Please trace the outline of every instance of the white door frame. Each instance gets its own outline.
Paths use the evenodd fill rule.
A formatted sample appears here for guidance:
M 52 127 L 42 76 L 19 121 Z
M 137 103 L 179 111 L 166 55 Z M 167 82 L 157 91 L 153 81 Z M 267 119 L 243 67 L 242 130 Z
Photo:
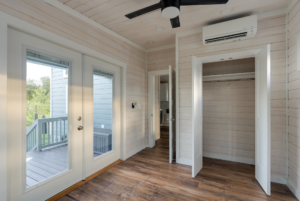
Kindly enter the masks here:
M 260 49 L 256 49 L 244 51 L 228 53 L 224 54 L 218 54 L 209 56 L 201 57 L 194 57 L 193 59 L 193 63 L 201 62 L 204 63 L 208 63 L 224 61 L 241 59 L 248 58 L 255 58 L 256 54 L 260 52 L 262 50 L 267 46 L 271 46 L 269 45 L 265 45 Z M 272 162 L 268 161 L 268 165 L 271 173 L 271 163 Z M 271 147 L 269 147 L 269 153 L 271 159 Z M 194 136 L 194 131 L 195 129 L 193 127 L 192 132 L 192 136 Z M 267 175 L 270 179 L 271 182 L 271 175 Z M 244 75 L 241 75 L 241 78 L 244 78 Z M 195 66 L 197 65 L 193 65 L 193 68 L 197 67 Z M 204 76 L 201 78 L 205 79 L 205 76 Z M 269 116 L 271 115 L 269 109 Z M 271 140 L 269 137 L 269 142 L 271 142 Z M 194 164 L 194 161 L 192 161 L 192 164 Z M 207 77 L 213 77 L 211 76 L 206 76 Z M 193 95 L 194 97 L 194 93 L 192 90 Z M 252 76 L 253 76 L 253 74 L 249 75 Z M 193 126 L 196 126 L 194 123 Z M 269 105 L 270 107 L 270 103 L 269 101 Z M 193 148 L 192 151 L 194 150 Z
M 165 70 L 152 71 L 148 72 L 148 140 L 147 147 L 152 148 L 155 146 L 155 126 L 156 121 L 155 116 L 156 118 L 155 109 L 155 89 L 154 91 L 155 85 L 155 76 L 168 75 L 169 75 L 169 69 Z M 152 114 L 153 116 L 150 115 Z
M 7 136 L 6 123 L 7 119 L 6 114 L 6 90 L 7 68 L 7 45 L 8 38 L 7 33 L 8 27 L 12 27 L 19 30 L 60 45 L 75 51 L 81 50 L 79 51 L 83 54 L 88 55 L 103 61 L 110 63 L 119 67 L 121 67 L 122 75 L 121 74 L 122 80 L 122 90 L 121 94 L 122 98 L 121 109 L 121 117 L 122 121 L 121 126 L 121 146 L 122 144 L 121 153 L 121 159 L 125 161 L 128 157 L 126 153 L 126 74 L 127 64 L 118 60 L 101 53 L 85 46 L 79 44 L 68 39 L 36 26 L 12 16 L 2 12 L 0 12 L 0 61 L 1 83 L 0 89 L 4 94 L 5 99 L 0 99 L 0 116 L 1 128 L 0 132 L 1 158 L 3 159 L 0 165 L 0 181 L 1 179 L 0 189 L 1 199 L 5 201 L 8 199 L 7 184 L 7 176 L 9 168 L 8 169 L 6 161 L 7 155 Z M 1 124 L 5 124 L 4 126 Z

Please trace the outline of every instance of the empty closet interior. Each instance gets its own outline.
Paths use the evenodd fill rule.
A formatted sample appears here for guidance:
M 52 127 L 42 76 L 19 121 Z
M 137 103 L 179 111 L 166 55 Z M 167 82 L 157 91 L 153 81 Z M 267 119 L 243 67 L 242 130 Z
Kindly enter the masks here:
M 223 61 L 203 64 L 203 153 L 204 157 L 214 158 L 219 159 L 250 164 L 255 164 L 255 58 L 246 58 L 242 59 Z

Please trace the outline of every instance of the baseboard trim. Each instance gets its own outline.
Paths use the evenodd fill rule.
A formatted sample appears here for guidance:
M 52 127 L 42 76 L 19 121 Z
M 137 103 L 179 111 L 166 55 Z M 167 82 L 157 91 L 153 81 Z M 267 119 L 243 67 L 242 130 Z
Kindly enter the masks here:
M 102 169 L 93 174 L 89 176 L 83 181 L 81 181 L 68 188 L 52 197 L 47 200 L 48 201 L 55 201 L 61 198 L 77 188 L 81 186 L 91 180 L 97 176 L 101 174 L 107 170 L 123 161 L 119 159 L 119 160 L 116 161 Z
M 176 163 L 182 164 L 185 165 L 192 166 L 192 160 L 191 159 L 179 158 L 177 160 L 176 158 Z
M 228 156 L 213 154 L 205 153 L 202 155 L 205 157 L 217 159 L 230 161 L 235 162 L 243 163 L 248 164 L 254 165 L 255 163 L 255 161 L 251 159 L 242 158 L 238 157 Z
M 275 176 L 271 176 L 271 182 L 282 184 L 286 185 L 287 183 L 287 179 L 282 177 Z
M 290 181 L 291 180 L 287 180 L 286 185 L 287 183 L 288 188 L 291 190 L 298 200 L 300 200 L 300 193 L 297 189 Z
M 146 147 L 147 146 L 144 145 L 140 146 L 140 147 L 136 149 L 131 151 L 130 153 L 126 155 L 126 159 L 127 159 L 134 155 L 142 150 L 146 148 Z

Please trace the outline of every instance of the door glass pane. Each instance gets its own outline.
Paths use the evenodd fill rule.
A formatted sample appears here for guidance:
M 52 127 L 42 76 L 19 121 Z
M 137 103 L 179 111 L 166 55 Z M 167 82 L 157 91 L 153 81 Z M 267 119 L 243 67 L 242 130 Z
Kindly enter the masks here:
M 68 144 L 68 74 L 69 62 L 47 55 L 42 54 L 32 51 L 27 51 L 26 76 L 27 101 L 26 114 L 26 186 L 29 187 L 65 171 L 69 169 Z
M 112 150 L 112 144 L 113 138 L 112 140 L 113 118 L 113 75 L 108 73 L 102 72 L 98 70 L 94 70 L 93 77 L 93 108 L 94 139 L 93 143 L 94 149 L 94 157 L 96 157 Z

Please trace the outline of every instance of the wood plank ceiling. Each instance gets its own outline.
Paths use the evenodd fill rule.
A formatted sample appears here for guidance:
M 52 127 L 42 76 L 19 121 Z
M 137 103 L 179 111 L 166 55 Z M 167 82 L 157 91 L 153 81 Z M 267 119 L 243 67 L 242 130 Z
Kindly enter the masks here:
M 292 0 L 229 0 L 227 5 L 190 6 L 185 7 L 181 6 L 180 18 L 181 28 L 172 29 L 169 20 L 162 17 L 159 10 L 153 12 L 130 20 L 125 17 L 125 15 L 134 11 L 159 2 L 159 0 L 58 0 L 67 6 L 77 11 L 93 20 L 106 27 L 127 38 L 145 48 L 150 48 L 173 44 L 175 43 L 175 33 L 197 28 L 198 28 L 211 23 L 240 16 L 245 16 L 253 14 L 258 14 L 264 12 L 273 10 L 287 6 L 287 4 Z M 233 8 L 233 12 L 229 15 L 224 16 L 219 13 L 223 10 L 223 8 Z M 160 32 L 156 31 L 156 27 L 162 27 L 165 29 Z M 154 44 L 148 44 L 147 41 L 154 41 Z

